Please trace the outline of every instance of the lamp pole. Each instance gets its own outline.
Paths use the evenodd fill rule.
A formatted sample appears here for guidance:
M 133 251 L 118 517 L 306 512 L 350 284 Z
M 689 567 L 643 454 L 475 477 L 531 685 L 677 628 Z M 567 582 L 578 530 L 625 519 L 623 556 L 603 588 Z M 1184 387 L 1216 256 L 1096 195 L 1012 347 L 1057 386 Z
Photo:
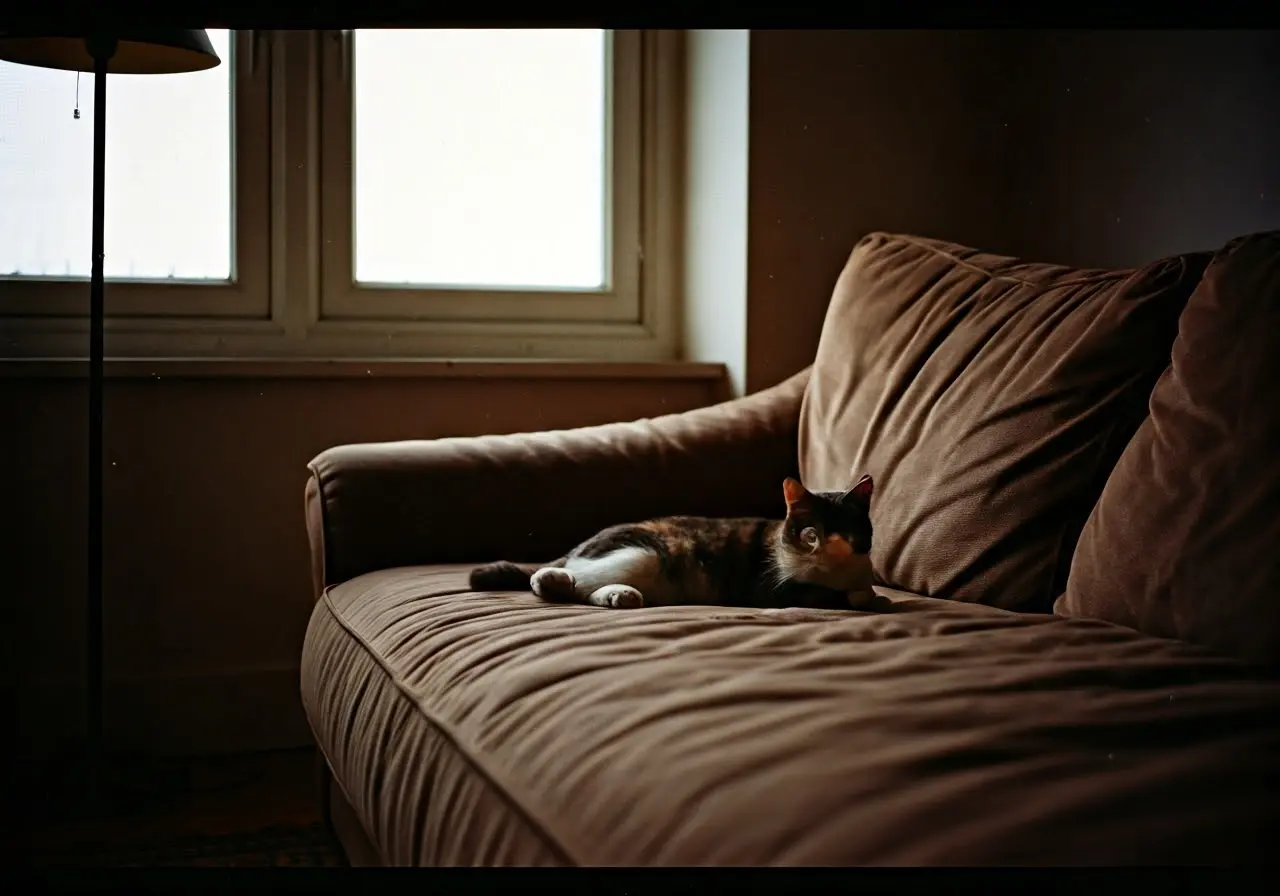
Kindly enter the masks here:
M 87 784 L 75 793 L 79 810 L 97 814 L 112 807 L 111 795 L 118 787 L 106 751 L 105 714 L 103 527 L 104 456 L 103 421 L 105 287 L 104 263 L 106 122 L 108 69 L 130 74 L 158 74 L 202 71 L 221 64 L 204 30 L 151 29 L 105 33 L 90 29 L 75 32 L 60 26 L 51 33 L 42 29 L 0 29 L 0 61 L 67 71 L 94 73 L 94 100 L 91 263 L 89 322 L 89 399 L 86 587 L 85 592 L 85 737 L 76 747 L 72 768 L 84 774 L 65 775 L 66 764 L 59 765 L 59 781 L 70 779 Z M 50 802 L 46 794 L 40 803 L 47 808 Z
M 103 537 L 104 411 L 103 407 L 105 290 L 104 265 L 106 122 L 108 65 L 118 46 L 115 37 L 95 36 L 85 39 L 86 50 L 94 60 L 95 81 L 94 90 L 90 320 L 89 342 L 88 525 L 86 606 L 87 632 L 87 736 L 90 756 L 90 799 L 96 807 L 104 799 L 104 698 Z

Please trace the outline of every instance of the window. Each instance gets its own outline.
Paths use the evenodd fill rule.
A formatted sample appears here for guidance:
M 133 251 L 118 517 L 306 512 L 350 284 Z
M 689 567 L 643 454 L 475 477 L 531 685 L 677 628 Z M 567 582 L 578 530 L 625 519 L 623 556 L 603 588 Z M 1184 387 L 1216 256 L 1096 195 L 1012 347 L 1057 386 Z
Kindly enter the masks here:
M 224 64 L 207 72 L 166 76 L 110 76 L 106 195 L 107 355 L 119 357 L 460 357 L 661 359 L 675 357 L 680 94 L 678 33 L 586 30 L 401 30 L 208 32 Z M 76 120 L 76 74 L 0 63 L 0 356 L 83 356 L 89 256 L 93 78 L 81 74 Z
M 254 73 L 237 66 L 246 37 L 210 30 L 209 37 L 224 64 L 208 71 L 160 77 L 112 75 L 108 78 L 104 266 L 112 317 L 241 317 L 267 314 L 265 228 L 254 225 L 267 217 L 267 108 L 264 89 L 256 89 Z M 76 319 L 87 314 L 90 255 L 94 76 L 0 62 L 0 314 L 31 318 Z
M 503 31 L 499 30 L 383 31 L 356 31 L 352 77 L 351 161 L 354 283 L 473 289 L 601 290 L 608 287 L 606 242 L 613 228 L 606 211 L 610 185 L 609 34 L 598 30 Z

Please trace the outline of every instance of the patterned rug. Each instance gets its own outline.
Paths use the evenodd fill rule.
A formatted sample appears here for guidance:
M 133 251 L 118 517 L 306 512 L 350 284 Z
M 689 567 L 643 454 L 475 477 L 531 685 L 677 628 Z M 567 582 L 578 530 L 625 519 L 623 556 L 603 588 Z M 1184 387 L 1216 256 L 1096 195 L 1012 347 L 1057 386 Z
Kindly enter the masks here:
M 339 867 L 346 864 L 340 847 L 322 823 L 298 827 L 272 827 L 248 833 L 190 836 L 181 838 L 132 841 L 96 847 L 88 844 L 71 847 L 61 852 L 28 857 L 38 866 L 46 868 L 124 867 Z

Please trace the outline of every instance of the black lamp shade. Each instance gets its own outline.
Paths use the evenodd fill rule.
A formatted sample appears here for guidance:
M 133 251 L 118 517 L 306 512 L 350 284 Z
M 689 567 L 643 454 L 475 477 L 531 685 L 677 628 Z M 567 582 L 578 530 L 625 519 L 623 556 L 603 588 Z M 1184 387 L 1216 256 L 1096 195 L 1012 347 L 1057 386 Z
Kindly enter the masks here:
M 115 32 L 36 31 L 0 30 L 0 60 L 46 68 L 85 72 L 95 71 L 95 59 L 90 53 L 86 40 L 104 39 L 116 41 L 115 53 L 109 59 L 108 72 L 112 74 L 159 74 L 193 72 L 216 67 L 220 62 L 204 30 L 144 29 Z

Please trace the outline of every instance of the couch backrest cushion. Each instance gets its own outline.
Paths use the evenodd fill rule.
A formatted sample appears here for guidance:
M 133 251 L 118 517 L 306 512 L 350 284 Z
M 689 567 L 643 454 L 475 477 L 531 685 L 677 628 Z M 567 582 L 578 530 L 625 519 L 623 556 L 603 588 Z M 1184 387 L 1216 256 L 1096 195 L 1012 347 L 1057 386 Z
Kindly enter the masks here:
M 1233 240 L 1216 255 L 1183 312 L 1169 367 L 1152 391 L 1149 416 L 1123 452 L 1079 539 L 1066 590 L 1054 608 L 1060 615 L 1097 617 L 1159 636 L 1179 638 L 1248 660 L 1280 665 L 1280 392 L 1280 231 Z
M 1118 455 L 1143 419 L 1151 387 L 1168 363 L 1180 311 L 1208 261 L 1208 254 L 1168 258 L 1135 270 L 1088 270 L 1021 261 L 935 240 L 876 233 L 858 242 L 834 289 L 800 419 L 800 469 L 810 488 L 845 488 L 865 472 L 875 476 L 873 562 L 882 583 L 921 594 L 1047 613 L 1062 590 L 1077 536 Z

